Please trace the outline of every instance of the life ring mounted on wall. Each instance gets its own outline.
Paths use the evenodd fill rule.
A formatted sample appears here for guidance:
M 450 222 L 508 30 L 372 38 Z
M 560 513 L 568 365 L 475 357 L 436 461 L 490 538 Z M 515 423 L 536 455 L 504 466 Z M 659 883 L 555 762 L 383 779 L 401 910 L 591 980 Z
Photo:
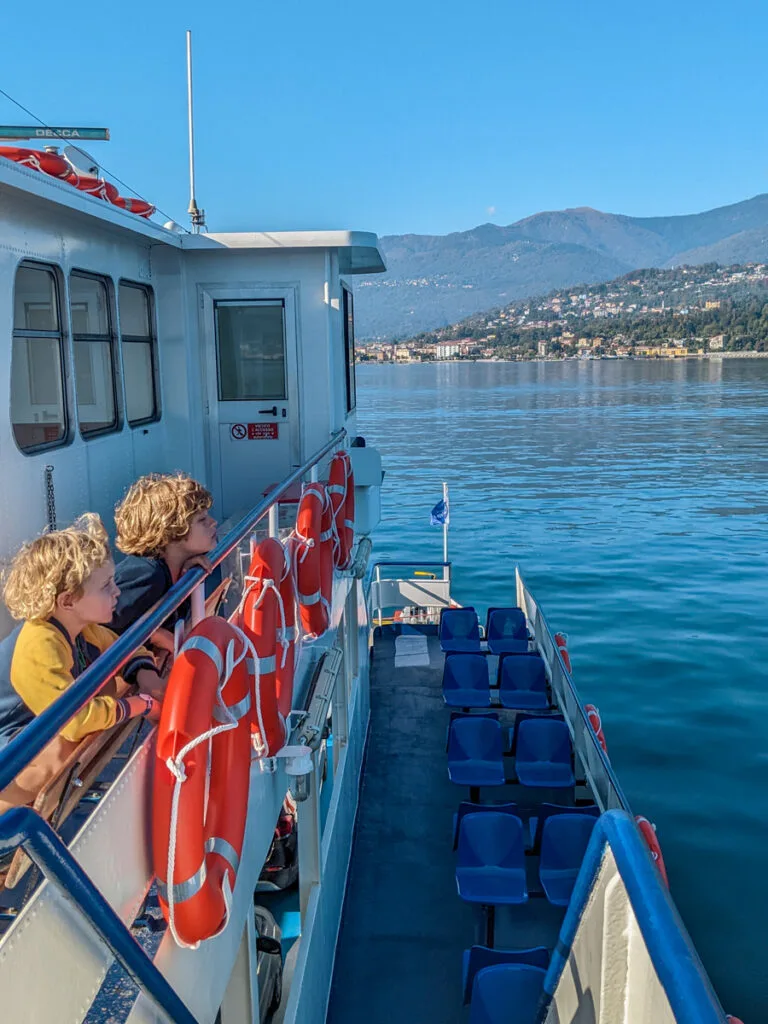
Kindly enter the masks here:
M 239 866 L 246 821 L 250 780 L 252 697 L 251 678 L 247 668 L 248 641 L 241 633 L 222 618 L 203 619 L 192 631 L 180 651 L 169 676 L 157 738 L 153 793 L 153 860 L 161 908 L 177 945 L 192 948 L 226 929 Z

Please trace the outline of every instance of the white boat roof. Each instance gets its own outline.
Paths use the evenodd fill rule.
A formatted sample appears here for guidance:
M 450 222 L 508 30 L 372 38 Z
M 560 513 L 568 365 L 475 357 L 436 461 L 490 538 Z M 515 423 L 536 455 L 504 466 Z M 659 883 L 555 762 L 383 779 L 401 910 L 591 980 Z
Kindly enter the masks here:
M 188 251 L 217 248 L 239 249 L 326 250 L 338 250 L 340 272 L 347 275 L 383 272 L 386 268 L 375 233 L 345 230 L 195 234 L 170 230 L 80 191 L 67 183 L 4 158 L 0 158 L 0 188 L 11 188 L 95 219 L 101 224 L 125 230 L 148 239 Z

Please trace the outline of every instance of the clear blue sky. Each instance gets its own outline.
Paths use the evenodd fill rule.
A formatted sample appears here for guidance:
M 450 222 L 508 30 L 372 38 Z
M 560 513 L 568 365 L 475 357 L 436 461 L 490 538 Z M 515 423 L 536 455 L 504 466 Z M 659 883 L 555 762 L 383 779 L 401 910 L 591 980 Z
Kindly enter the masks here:
M 764 1 L 648 0 L 633 4 L 601 0 L 391 0 L 387 3 L 286 0 L 281 3 L 138 0 L 127 6 L 80 8 L 55 0 L 5 4 L 0 86 L 48 122 L 109 126 L 113 141 L 91 146 L 104 165 L 181 222 L 187 223 L 185 28 L 194 32 L 198 193 L 212 230 L 354 227 L 385 233 L 458 231 L 489 220 L 503 225 L 544 209 L 585 206 L 638 216 L 695 212 L 768 191 L 768 105 L 766 101 L 768 6 Z M 17 124 L 27 119 L 0 96 L 0 120 Z

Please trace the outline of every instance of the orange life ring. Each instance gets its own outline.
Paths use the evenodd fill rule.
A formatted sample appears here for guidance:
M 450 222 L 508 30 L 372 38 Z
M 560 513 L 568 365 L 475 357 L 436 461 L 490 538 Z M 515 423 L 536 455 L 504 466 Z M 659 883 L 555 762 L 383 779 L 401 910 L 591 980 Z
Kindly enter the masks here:
M 241 605 L 241 627 L 253 646 L 256 658 L 254 669 L 258 668 L 257 699 L 253 723 L 255 749 L 260 756 L 271 756 L 285 745 L 287 734 L 285 716 L 280 713 L 277 677 L 278 650 L 282 653 L 283 647 L 278 648 L 278 628 L 284 628 L 285 617 L 280 587 L 286 570 L 285 552 L 279 540 L 268 538 L 259 543 L 252 555 Z
M 657 867 L 667 888 L 669 888 L 669 882 L 660 846 L 655 829 L 648 819 L 643 816 L 636 816 L 636 823 L 649 849 L 651 856 Z
M 82 176 L 72 183 L 77 189 L 102 200 L 113 203 L 119 195 L 117 188 L 103 179 L 89 176 Z
M 290 554 L 286 551 L 284 555 L 283 575 L 279 582 L 279 588 L 283 609 L 283 623 L 278 628 L 276 637 L 278 648 L 276 675 L 278 710 L 286 721 L 292 710 L 295 666 L 295 646 L 297 637 L 296 614 L 296 598 L 294 580 L 291 564 Z
M 572 671 L 570 657 L 567 648 L 567 637 L 562 633 L 557 632 L 554 637 L 555 642 L 560 651 L 561 656 L 566 668 L 569 673 Z
M 584 706 L 584 710 L 587 715 L 589 722 L 604 753 L 608 754 L 607 746 L 601 723 L 601 719 L 599 711 L 593 704 L 588 704 Z
M 205 619 L 190 633 L 171 669 L 158 730 L 153 793 L 153 860 L 162 910 L 178 945 L 194 947 L 226 928 L 241 853 L 247 814 L 251 757 L 251 681 L 246 662 L 247 643 L 243 635 L 221 618 Z
M 55 178 L 68 179 L 74 173 L 70 164 L 62 157 L 57 154 L 17 147 L 0 147 L 0 155 L 17 163 L 45 173 Z
M 155 213 L 156 207 L 152 204 L 144 200 L 136 198 L 124 197 L 118 194 L 111 202 L 120 208 L 144 218 L 149 218 Z
M 354 479 L 349 454 L 345 451 L 339 451 L 331 461 L 327 491 L 331 502 L 335 532 L 334 559 L 336 566 L 341 569 L 348 568 L 351 558 L 354 536 Z M 350 517 L 350 500 L 352 513 Z
M 323 600 L 327 607 L 330 626 L 330 613 L 332 598 L 334 563 L 335 532 L 333 511 L 329 495 L 324 484 L 317 484 L 322 490 L 324 504 L 321 519 L 320 549 L 321 589 Z
M 319 483 L 311 483 L 304 487 L 299 506 L 291 545 L 299 611 L 303 632 L 311 637 L 319 637 L 330 626 L 330 597 L 333 571 L 332 530 L 329 537 L 323 542 L 323 519 L 328 527 L 330 517 L 327 511 L 330 507 L 323 485 Z

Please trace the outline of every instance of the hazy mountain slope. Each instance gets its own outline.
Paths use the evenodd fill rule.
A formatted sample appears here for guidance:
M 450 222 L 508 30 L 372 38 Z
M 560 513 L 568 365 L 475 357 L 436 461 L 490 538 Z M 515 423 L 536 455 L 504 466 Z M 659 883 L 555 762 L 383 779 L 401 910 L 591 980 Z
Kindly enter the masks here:
M 540 213 L 508 226 L 488 224 L 443 236 L 416 235 L 386 236 L 380 240 L 388 265 L 387 273 L 358 281 L 357 324 L 359 338 L 397 337 L 460 320 L 467 315 L 525 296 L 545 293 L 555 288 L 605 281 L 635 268 L 708 262 L 743 262 L 768 258 L 768 195 L 759 195 L 750 200 L 698 214 L 673 217 L 634 218 L 583 208 Z

